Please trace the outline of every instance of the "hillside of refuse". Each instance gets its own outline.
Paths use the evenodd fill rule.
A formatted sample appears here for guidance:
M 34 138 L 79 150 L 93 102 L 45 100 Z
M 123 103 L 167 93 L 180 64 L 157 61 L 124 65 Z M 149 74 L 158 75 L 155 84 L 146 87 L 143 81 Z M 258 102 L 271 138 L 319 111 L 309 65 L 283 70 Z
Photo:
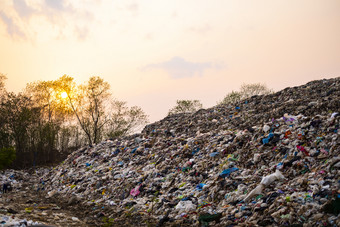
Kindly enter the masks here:
M 340 154 L 340 77 L 332 79 L 313 81 L 301 86 L 288 88 L 267 96 L 255 96 L 234 104 L 221 105 L 191 113 L 179 114 L 168 116 L 162 120 L 146 126 L 141 133 L 113 140 L 109 139 L 91 147 L 85 147 L 70 154 L 64 162 L 56 167 L 41 172 L 40 182 L 44 182 L 44 191 L 46 198 L 66 200 L 69 206 L 81 207 L 87 218 L 79 217 L 84 225 L 93 225 L 93 219 L 97 219 L 102 225 L 113 226 L 125 224 L 129 226 L 295 226 L 340 226 L 340 181 L 339 176 Z

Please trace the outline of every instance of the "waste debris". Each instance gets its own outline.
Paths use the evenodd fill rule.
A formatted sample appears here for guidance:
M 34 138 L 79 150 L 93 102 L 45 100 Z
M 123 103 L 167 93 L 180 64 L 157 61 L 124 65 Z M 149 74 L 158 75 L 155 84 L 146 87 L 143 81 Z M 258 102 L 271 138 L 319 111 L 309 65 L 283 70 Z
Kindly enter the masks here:
M 102 219 L 108 226 L 126 223 L 142 226 L 286 226 L 340 226 L 339 210 L 340 186 L 339 174 L 340 162 L 339 154 L 340 150 L 340 77 L 333 79 L 314 81 L 298 87 L 287 88 L 276 93 L 264 96 L 254 96 L 234 104 L 219 105 L 208 109 L 202 109 L 196 112 L 170 115 L 162 120 L 146 126 L 141 133 L 116 139 L 109 139 L 93 146 L 80 149 L 70 154 L 63 163 L 54 168 L 47 169 L 40 177 L 44 183 L 43 190 L 47 197 L 66 198 L 72 203 L 88 208 L 88 215 Z

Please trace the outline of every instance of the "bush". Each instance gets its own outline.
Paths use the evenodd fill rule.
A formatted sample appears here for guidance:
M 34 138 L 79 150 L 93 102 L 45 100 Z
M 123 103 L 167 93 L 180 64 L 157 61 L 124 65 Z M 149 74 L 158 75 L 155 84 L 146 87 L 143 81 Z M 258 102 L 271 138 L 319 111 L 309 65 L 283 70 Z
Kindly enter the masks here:
M 240 87 L 240 92 L 242 96 L 242 98 L 249 98 L 256 95 L 267 95 L 273 93 L 273 90 L 268 88 L 265 84 L 257 83 L 253 83 L 255 84 L 242 84 L 241 89 Z
M 13 147 L 9 147 L 7 148 L 1 148 L 0 151 L 0 169 L 3 169 L 11 165 L 12 163 L 16 158 L 16 152 L 14 148 Z
M 257 83 L 253 84 L 244 84 L 240 87 L 240 91 L 233 91 L 227 94 L 222 101 L 217 104 L 233 104 L 242 100 L 242 99 L 246 99 L 256 95 L 267 95 L 273 93 L 273 90 L 268 88 L 265 84 Z
M 203 107 L 201 106 L 203 106 L 199 100 L 178 100 L 176 101 L 177 105 L 171 109 L 169 111 L 168 115 L 176 114 L 181 113 L 192 113 L 196 111 L 197 111 Z
M 221 103 L 226 104 L 233 104 L 241 100 L 242 96 L 242 94 L 241 93 L 236 91 L 232 91 L 232 92 L 227 94 L 224 98 Z

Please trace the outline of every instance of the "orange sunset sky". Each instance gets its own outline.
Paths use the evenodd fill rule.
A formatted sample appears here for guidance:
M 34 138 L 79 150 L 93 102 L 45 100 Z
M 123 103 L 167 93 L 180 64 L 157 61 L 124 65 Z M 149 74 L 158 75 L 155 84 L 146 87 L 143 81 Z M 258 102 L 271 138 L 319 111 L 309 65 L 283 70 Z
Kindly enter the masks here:
M 6 90 L 18 92 L 25 88 L 27 83 L 39 80 L 54 80 L 65 74 L 74 77 L 77 83 L 82 83 L 92 76 L 99 76 L 110 83 L 113 95 L 120 100 L 127 101 L 129 105 L 139 105 L 150 117 L 150 122 L 162 119 L 175 104 L 177 99 L 199 99 L 205 108 L 212 107 L 228 93 L 239 88 L 242 83 L 266 83 L 268 87 L 277 91 L 289 86 L 297 86 L 312 80 L 340 76 L 340 0 L 334 0 L 139 0 L 4 0 L 0 0 L 0 73 L 7 75 Z

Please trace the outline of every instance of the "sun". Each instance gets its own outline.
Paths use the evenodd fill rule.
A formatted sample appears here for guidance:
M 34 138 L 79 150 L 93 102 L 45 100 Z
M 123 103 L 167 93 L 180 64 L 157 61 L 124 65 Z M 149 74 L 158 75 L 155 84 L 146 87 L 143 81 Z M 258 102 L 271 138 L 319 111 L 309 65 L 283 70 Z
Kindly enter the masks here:
M 66 92 L 62 92 L 61 95 L 62 98 L 64 99 L 68 97 L 67 93 Z

